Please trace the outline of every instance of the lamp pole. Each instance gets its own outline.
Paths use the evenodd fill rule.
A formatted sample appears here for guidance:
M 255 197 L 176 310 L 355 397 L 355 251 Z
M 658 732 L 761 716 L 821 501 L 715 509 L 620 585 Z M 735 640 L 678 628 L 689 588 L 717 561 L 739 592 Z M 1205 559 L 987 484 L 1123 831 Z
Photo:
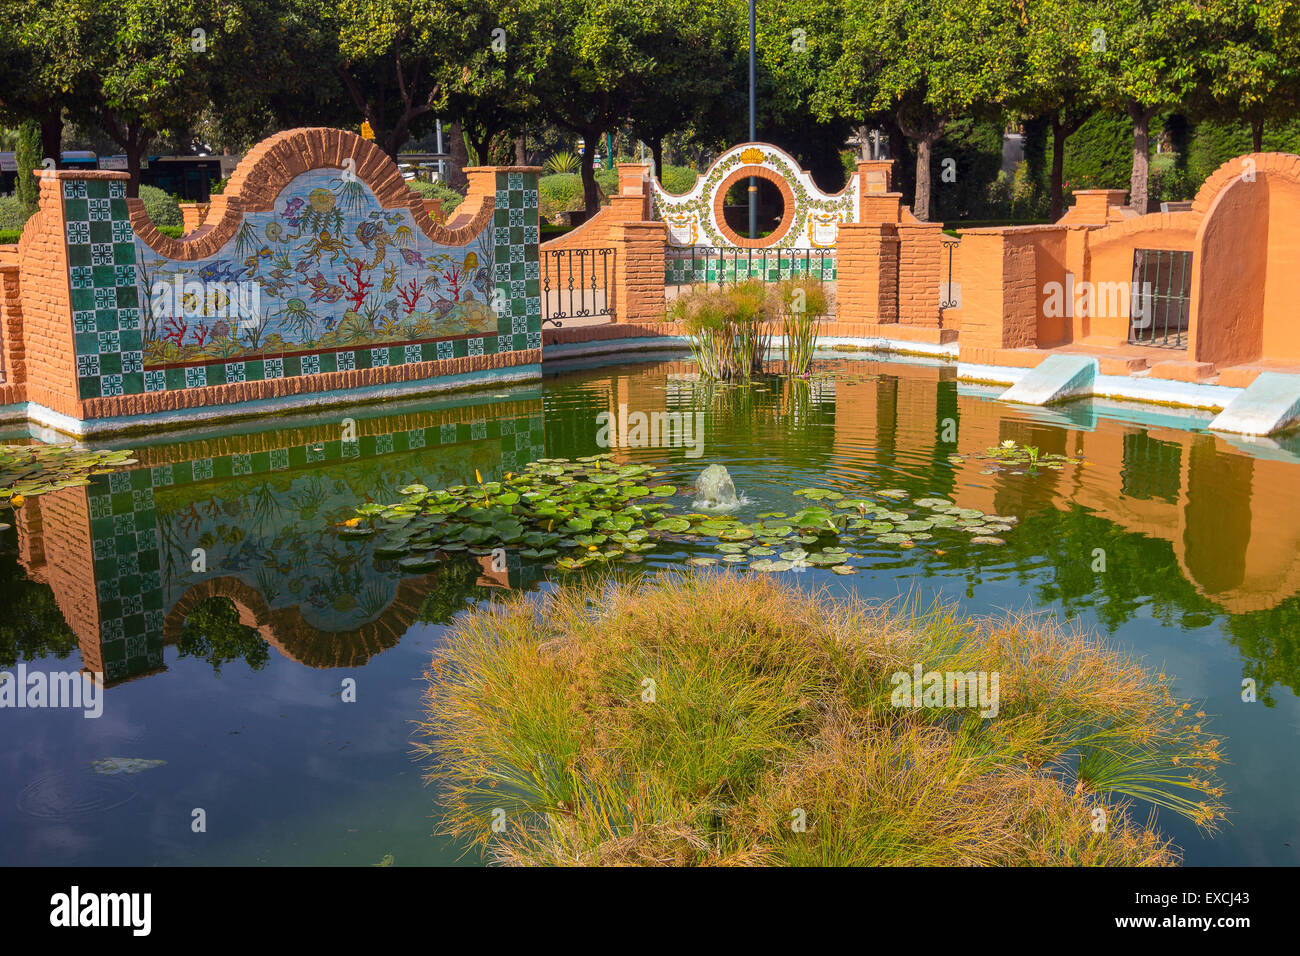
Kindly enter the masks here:
M 756 0 L 749 0 L 748 10 L 749 16 L 749 139 L 752 143 L 756 138 Z M 757 239 L 757 178 L 750 176 L 748 184 L 748 207 L 749 239 Z

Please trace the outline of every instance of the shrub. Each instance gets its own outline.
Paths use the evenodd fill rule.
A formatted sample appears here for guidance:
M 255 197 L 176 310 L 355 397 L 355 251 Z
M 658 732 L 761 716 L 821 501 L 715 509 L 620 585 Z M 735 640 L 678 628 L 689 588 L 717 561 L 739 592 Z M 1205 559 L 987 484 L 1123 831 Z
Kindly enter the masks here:
M 553 154 L 544 161 L 543 168 L 547 173 L 556 174 L 573 174 L 579 171 L 581 159 L 578 155 L 570 151 L 560 151 Z
M 423 197 L 442 200 L 441 207 L 444 214 L 450 213 L 464 200 L 464 196 L 444 183 L 440 182 L 427 182 L 419 180 L 408 181 L 409 187 Z
M 451 628 L 426 674 L 425 715 L 417 745 L 444 800 L 441 829 L 507 864 L 558 865 L 1164 865 L 1176 862 L 1176 849 L 1152 828 L 1129 818 L 1129 800 L 1142 799 L 1213 830 L 1224 813 L 1214 772 L 1221 744 L 1170 695 L 1168 682 L 1083 635 L 1064 633 L 1053 617 L 967 619 L 942 606 L 929 610 L 812 595 L 763 577 L 712 573 L 560 588 L 537 603 L 521 595 L 465 615 Z M 924 674 L 970 673 L 1000 676 L 995 704 L 913 706 L 899 695 L 919 666 Z M 510 826 L 494 833 L 498 810 L 504 810 Z M 1094 833 L 1094 810 L 1101 808 L 1107 825 Z
M 34 208 L 28 206 L 15 196 L 0 196 L 0 230 L 14 230 L 21 231 L 26 222 L 34 212 Z
M 15 190 L 15 197 L 30 209 L 35 209 L 39 201 L 39 183 L 32 174 L 33 170 L 42 168 L 42 158 L 40 130 L 38 123 L 29 120 L 19 125 L 14 157 L 17 172 Z
M 659 180 L 662 187 L 671 193 L 680 195 L 690 190 L 698 179 L 698 172 L 692 168 L 665 164 L 659 175 Z
M 581 176 L 577 174 L 566 173 L 543 176 L 539 180 L 539 213 L 543 218 L 552 219 L 561 212 L 570 212 L 583 208 L 583 187 Z
M 140 185 L 139 190 L 139 196 L 151 220 L 155 226 L 183 226 L 183 220 L 177 199 L 160 188 L 148 185 Z

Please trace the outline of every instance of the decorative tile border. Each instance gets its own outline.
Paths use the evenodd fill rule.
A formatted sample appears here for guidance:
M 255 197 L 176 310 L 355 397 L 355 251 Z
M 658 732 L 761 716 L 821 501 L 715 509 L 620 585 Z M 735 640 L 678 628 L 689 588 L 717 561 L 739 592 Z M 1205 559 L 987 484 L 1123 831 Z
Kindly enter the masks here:
M 835 250 L 763 250 L 751 256 L 744 250 L 725 254 L 718 250 L 697 251 L 693 256 L 690 251 L 668 247 L 665 257 L 665 283 L 669 286 L 708 282 L 734 282 L 754 278 L 772 282 L 804 275 L 830 282 L 838 277 Z

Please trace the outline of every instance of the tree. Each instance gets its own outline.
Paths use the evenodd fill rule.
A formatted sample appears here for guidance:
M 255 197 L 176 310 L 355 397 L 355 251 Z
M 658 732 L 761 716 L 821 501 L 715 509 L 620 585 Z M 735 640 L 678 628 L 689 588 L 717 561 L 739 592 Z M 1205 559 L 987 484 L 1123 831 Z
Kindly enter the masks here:
M 1050 195 L 1049 218 L 1055 222 L 1064 212 L 1063 178 L 1066 140 L 1096 111 L 1097 104 L 1084 80 L 1082 61 L 1102 39 L 1103 35 L 1096 34 L 1088 16 L 1092 5 L 1085 0 L 1038 0 L 1026 6 L 1023 27 L 1024 58 L 1010 103 L 1032 117 L 1046 119 L 1051 132 L 1052 163 L 1048 178 Z
M 1081 62 L 1087 82 L 1101 104 L 1128 115 L 1133 131 L 1132 162 L 1129 192 L 1129 204 L 1140 213 L 1147 212 L 1150 150 L 1150 123 L 1157 114 L 1176 107 L 1194 93 L 1198 74 L 1204 69 L 1202 46 L 1208 35 L 1203 25 L 1207 10 L 1199 0 L 1098 0 L 1090 16 L 1095 39 Z
M 1200 114 L 1219 119 L 1244 118 L 1250 126 L 1253 150 L 1260 153 L 1266 122 L 1291 119 L 1300 103 L 1300 46 L 1295 39 L 1300 32 L 1300 8 L 1291 0 L 1209 0 L 1199 46 L 1202 52 L 1195 94 Z
M 865 110 L 891 110 L 902 133 L 917 146 L 916 176 L 913 213 L 924 221 L 930 217 L 932 146 L 941 137 L 948 122 L 955 117 L 992 112 L 1013 93 L 1017 69 L 1019 14 L 1008 0 L 884 0 L 873 6 L 845 3 L 843 52 L 838 66 L 839 80 L 848 90 L 860 90 Z

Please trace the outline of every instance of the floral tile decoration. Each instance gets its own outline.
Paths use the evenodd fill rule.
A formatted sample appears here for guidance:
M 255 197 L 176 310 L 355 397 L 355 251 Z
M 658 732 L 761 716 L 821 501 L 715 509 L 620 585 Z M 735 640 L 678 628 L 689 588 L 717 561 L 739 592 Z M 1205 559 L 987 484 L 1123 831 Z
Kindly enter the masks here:
M 235 234 L 216 254 L 194 261 L 171 260 L 153 251 L 132 232 L 122 181 L 67 180 L 63 183 L 79 392 L 83 399 L 355 370 L 540 347 L 541 318 L 537 181 L 535 173 L 497 172 L 494 220 L 464 246 L 437 245 L 417 226 L 409 208 L 382 209 L 369 186 L 344 170 L 329 168 L 301 173 L 282 190 L 271 211 L 247 213 Z

